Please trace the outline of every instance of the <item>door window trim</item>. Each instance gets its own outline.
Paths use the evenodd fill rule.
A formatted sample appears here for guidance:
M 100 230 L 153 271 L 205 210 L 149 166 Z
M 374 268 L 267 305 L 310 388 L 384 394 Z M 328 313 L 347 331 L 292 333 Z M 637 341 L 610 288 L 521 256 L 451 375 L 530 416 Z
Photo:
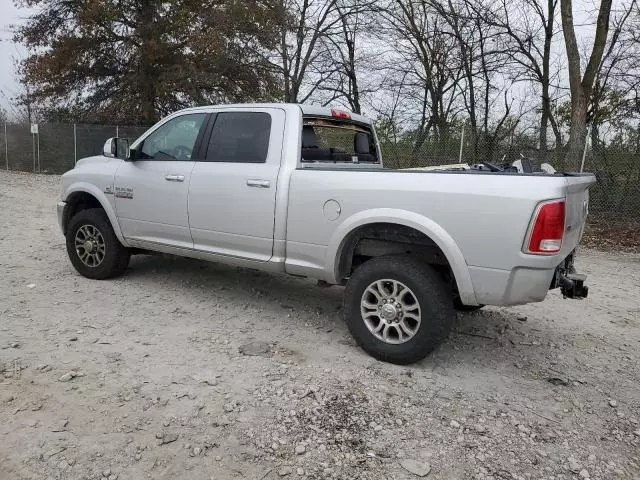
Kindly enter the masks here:
M 259 165 L 263 165 L 269 163 L 269 158 L 271 146 L 271 140 L 273 133 L 273 116 L 270 111 L 248 110 L 237 110 L 219 110 L 211 113 L 211 118 L 208 124 L 207 122 L 206 142 L 204 139 L 200 146 L 202 150 L 198 152 L 203 155 L 196 161 L 209 163 L 228 164 L 235 164 L 240 165 L 244 164 Z M 266 114 L 269 118 L 269 136 L 266 156 L 262 162 L 229 162 L 213 160 L 207 158 L 208 151 L 215 126 L 218 116 L 227 113 L 231 114 L 235 113 Z
M 213 163 L 206 159 L 207 154 L 211 137 L 213 132 L 213 129 L 219 113 L 225 113 L 223 112 L 213 112 L 215 113 L 210 113 L 210 117 L 207 122 L 205 130 L 205 134 L 200 145 L 199 144 L 200 149 L 198 150 L 199 156 L 199 160 L 196 161 L 204 162 L 208 162 Z

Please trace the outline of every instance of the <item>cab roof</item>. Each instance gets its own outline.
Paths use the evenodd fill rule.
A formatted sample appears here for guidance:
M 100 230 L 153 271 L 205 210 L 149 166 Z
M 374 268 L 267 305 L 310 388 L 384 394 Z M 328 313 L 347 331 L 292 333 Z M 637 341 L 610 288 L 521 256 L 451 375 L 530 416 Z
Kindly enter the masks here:
M 194 107 L 183 110 L 180 112 L 191 111 L 208 111 L 213 109 L 236 108 L 277 108 L 292 109 L 297 108 L 302 111 L 303 116 L 331 117 L 335 118 L 334 111 L 345 112 L 349 115 L 350 119 L 356 122 L 369 125 L 372 125 L 372 120 L 362 115 L 353 113 L 341 107 L 332 108 L 312 105 L 289 103 L 277 103 L 253 103 L 231 104 L 209 105 L 208 106 Z

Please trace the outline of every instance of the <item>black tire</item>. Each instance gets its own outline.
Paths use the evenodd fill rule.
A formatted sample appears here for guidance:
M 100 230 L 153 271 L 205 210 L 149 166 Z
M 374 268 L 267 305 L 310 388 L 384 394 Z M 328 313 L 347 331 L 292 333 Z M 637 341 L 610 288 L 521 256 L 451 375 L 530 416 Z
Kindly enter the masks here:
M 93 279 L 106 279 L 121 275 L 129 265 L 130 253 L 119 241 L 104 210 L 99 208 L 80 210 L 70 221 L 66 233 L 66 246 L 68 255 L 75 269 L 83 276 Z M 76 233 L 85 226 L 94 227 L 100 234 L 104 242 L 104 253 L 100 262 L 94 266 L 87 265 L 81 258 L 75 245 Z
M 475 305 L 477 306 L 466 305 L 462 304 L 459 298 L 454 299 L 454 307 L 457 311 L 464 312 L 474 312 L 479 310 L 483 308 L 485 306 L 483 305 Z
M 452 294 L 439 274 L 429 266 L 409 257 L 395 256 L 375 258 L 366 262 L 357 268 L 347 283 L 344 300 L 344 317 L 350 332 L 356 341 L 368 354 L 382 361 L 403 365 L 414 363 L 424 358 L 438 346 L 447 336 L 455 317 L 453 306 Z M 368 328 L 361 313 L 361 301 L 368 287 L 378 280 L 384 279 L 394 280 L 400 282 L 410 289 L 421 310 L 421 321 L 413 337 L 403 343 L 391 344 L 377 338 Z

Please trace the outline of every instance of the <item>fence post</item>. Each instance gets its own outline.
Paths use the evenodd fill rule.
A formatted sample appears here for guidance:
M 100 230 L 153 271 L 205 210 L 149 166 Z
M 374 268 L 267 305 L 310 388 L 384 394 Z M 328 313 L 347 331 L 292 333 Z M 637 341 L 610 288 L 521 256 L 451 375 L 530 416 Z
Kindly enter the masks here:
M 119 127 L 120 126 L 116 125 L 116 138 L 119 137 Z
M 588 142 L 590 135 L 591 128 L 591 124 L 589 124 L 586 135 L 585 140 L 585 144 L 583 152 L 580 170 L 580 173 L 582 173 L 584 169 L 585 160 L 587 149 Z
M 73 126 L 73 132 L 74 152 L 74 167 L 77 162 L 77 140 L 76 123 L 74 123 Z
M 459 153 L 459 162 L 461 165 L 462 161 L 463 148 L 464 140 L 465 124 L 463 124 L 461 130 L 461 137 Z
M 41 171 L 40 158 L 39 139 L 39 132 L 37 135 L 37 161 L 38 173 L 42 172 Z
M 36 156 L 35 137 L 35 133 L 32 132 L 32 146 L 33 166 L 33 173 L 36 173 Z
M 9 166 L 8 149 L 8 141 L 7 128 L 7 124 L 5 121 L 4 126 L 5 146 L 5 152 L 6 168 L 7 172 L 9 170 Z

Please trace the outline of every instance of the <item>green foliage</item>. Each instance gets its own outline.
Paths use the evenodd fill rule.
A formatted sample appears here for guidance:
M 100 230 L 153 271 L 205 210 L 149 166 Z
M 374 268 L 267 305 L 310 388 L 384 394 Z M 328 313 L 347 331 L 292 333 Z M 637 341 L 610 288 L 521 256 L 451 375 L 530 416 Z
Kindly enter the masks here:
M 375 127 L 379 142 L 387 144 L 392 143 L 396 143 L 400 134 L 399 129 L 395 121 L 391 118 L 382 117 L 375 121 Z
M 638 113 L 636 107 L 636 100 L 629 95 L 628 92 L 608 87 L 601 90 L 597 88 L 596 95 L 589 111 L 589 121 L 595 124 L 601 125 L 608 122 L 616 124 L 620 126 L 628 124 L 635 116 L 637 119 Z
M 589 124 L 600 126 L 607 124 L 612 124 L 615 128 L 624 130 L 627 126 L 636 121 L 640 113 L 636 104 L 636 99 L 626 91 L 608 87 L 601 89 L 596 88 L 596 91 L 589 106 L 587 120 Z M 563 128 L 568 129 L 571 121 L 571 105 L 570 101 L 566 101 L 558 105 L 555 112 L 558 122 Z
M 20 0 L 19 4 L 37 11 L 16 32 L 16 39 L 34 53 L 21 62 L 21 73 L 24 82 L 34 88 L 29 98 L 55 119 L 71 117 L 96 122 L 152 123 L 160 117 L 176 109 L 198 104 L 243 101 L 273 98 L 280 92 L 277 79 L 271 72 L 267 57 L 277 42 L 282 14 L 278 7 L 261 1 L 219 0 L 176 0 L 169 2 L 158 0 Z

